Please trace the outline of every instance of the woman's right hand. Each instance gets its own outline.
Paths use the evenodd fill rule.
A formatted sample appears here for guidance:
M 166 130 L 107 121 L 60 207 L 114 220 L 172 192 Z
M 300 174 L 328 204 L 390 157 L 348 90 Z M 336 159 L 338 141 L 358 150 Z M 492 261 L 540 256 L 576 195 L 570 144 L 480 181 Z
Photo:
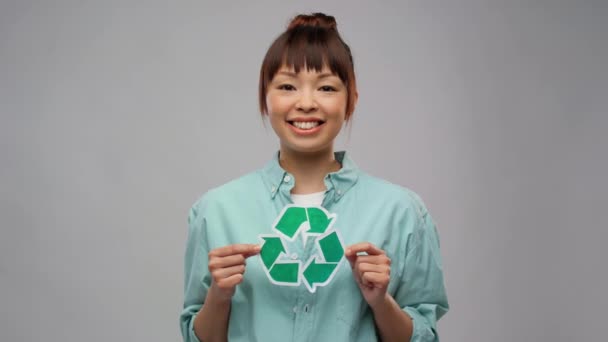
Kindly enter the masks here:
M 251 244 L 234 244 L 211 250 L 208 255 L 209 259 L 208 264 L 209 271 L 212 277 L 212 281 L 208 296 L 213 296 L 214 299 L 224 302 L 229 302 L 234 294 L 236 286 L 243 281 L 243 275 L 245 271 L 246 259 L 251 256 L 257 255 L 261 249 L 261 245 Z

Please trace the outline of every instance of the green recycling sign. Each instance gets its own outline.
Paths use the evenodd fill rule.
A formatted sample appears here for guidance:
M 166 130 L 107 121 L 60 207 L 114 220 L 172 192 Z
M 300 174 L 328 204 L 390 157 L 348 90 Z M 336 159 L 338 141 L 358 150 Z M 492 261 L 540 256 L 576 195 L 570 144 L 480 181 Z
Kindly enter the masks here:
M 298 286 L 303 282 L 311 293 L 315 292 L 317 288 L 329 284 L 333 278 L 344 255 L 344 249 L 339 233 L 332 227 L 338 215 L 332 214 L 322 207 L 300 207 L 293 205 L 288 205 L 282 211 L 273 224 L 273 231 L 277 234 L 260 235 L 262 246 L 260 253 L 260 259 L 266 274 L 271 283 L 282 286 Z M 294 242 L 296 237 L 301 234 L 305 246 L 307 239 L 315 238 L 315 251 L 308 260 L 298 260 L 297 255 L 293 253 L 289 259 L 285 242 Z

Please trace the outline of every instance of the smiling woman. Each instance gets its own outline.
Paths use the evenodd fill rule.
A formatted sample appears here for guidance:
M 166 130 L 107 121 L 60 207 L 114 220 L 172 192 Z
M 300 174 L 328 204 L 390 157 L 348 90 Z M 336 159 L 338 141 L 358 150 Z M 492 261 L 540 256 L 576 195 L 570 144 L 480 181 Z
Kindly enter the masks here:
M 353 61 L 349 46 L 340 38 L 334 18 L 319 14 L 315 16 L 298 16 L 291 23 L 286 32 L 279 36 L 270 47 L 263 61 L 260 74 L 259 96 L 261 113 L 269 115 L 272 127 L 279 137 L 284 148 L 298 152 L 313 152 L 320 149 L 331 149 L 335 138 L 341 130 L 344 122 L 350 118 L 356 105 L 357 95 Z
M 347 107 L 345 111 L 345 116 L 348 120 L 353 113 L 356 104 L 357 94 L 353 60 L 350 48 L 342 39 L 337 30 L 337 25 L 333 17 L 318 13 L 312 16 L 300 15 L 295 17 L 289 25 L 287 30 L 276 39 L 270 47 L 263 61 L 260 74 L 259 93 L 260 110 L 262 114 L 266 114 L 268 110 L 266 102 L 266 96 L 269 84 L 280 69 L 285 68 L 288 75 L 294 76 L 302 70 L 322 72 L 319 78 L 327 76 L 337 76 L 347 89 Z
M 294 72 L 294 68 L 283 66 L 270 83 L 266 92 L 267 113 L 274 130 L 279 137 L 284 148 L 284 153 L 301 152 L 314 152 L 323 149 L 331 149 L 335 138 L 339 133 L 346 119 L 347 89 L 341 79 L 331 73 L 327 65 L 319 71 L 304 69 L 299 72 Z
M 259 89 L 260 111 L 269 120 L 280 142 L 279 150 L 265 167 L 207 192 L 191 209 L 185 259 L 185 290 L 184 309 L 181 315 L 181 329 L 185 341 L 272 341 L 276 340 L 329 341 L 437 341 L 436 321 L 448 311 L 437 232 L 434 222 L 420 198 L 410 190 L 371 176 L 361 171 L 344 151 L 334 152 L 334 141 L 345 123 L 352 117 L 358 97 L 351 50 L 339 35 L 334 17 L 319 13 L 297 16 L 269 48 L 261 67 Z M 271 230 L 281 233 L 289 232 L 286 246 L 280 238 L 267 235 Z M 295 262 L 301 256 L 307 259 Z

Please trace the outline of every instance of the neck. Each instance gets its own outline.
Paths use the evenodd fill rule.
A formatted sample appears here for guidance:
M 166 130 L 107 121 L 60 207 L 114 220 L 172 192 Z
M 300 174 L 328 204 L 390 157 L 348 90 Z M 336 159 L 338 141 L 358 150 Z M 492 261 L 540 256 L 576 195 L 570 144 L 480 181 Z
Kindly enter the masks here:
M 291 192 L 295 194 L 305 194 L 324 191 L 325 187 L 324 178 L 328 173 L 338 171 L 342 166 L 335 160 L 332 147 L 326 150 L 313 153 L 303 153 L 290 150 L 281 147 L 279 160 L 280 166 L 295 177 L 295 185 Z

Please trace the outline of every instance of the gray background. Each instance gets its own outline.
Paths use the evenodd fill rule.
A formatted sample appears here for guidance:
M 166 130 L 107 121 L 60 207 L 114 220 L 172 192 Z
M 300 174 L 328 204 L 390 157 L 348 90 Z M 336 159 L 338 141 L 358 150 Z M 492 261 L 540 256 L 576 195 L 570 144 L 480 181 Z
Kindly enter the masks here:
M 368 172 L 413 189 L 423 197 L 439 227 L 451 312 L 439 323 L 443 341 L 598 341 L 604 339 L 608 283 L 606 242 L 608 90 L 608 5 L 606 1 L 435 1 L 332 3 L 314 0 L 304 5 L 275 2 L 208 3 L 200 1 L 2 1 L 0 8 L 0 341 L 179 341 L 178 317 L 182 303 L 182 275 L 187 209 L 206 190 L 262 166 L 279 146 L 269 125 L 262 122 L 257 111 L 257 78 L 263 54 L 294 13 L 321 11 L 336 15 L 341 32 L 354 51 L 360 98 L 352 126 L 344 132 L 337 147 L 348 149 L 357 163 Z

